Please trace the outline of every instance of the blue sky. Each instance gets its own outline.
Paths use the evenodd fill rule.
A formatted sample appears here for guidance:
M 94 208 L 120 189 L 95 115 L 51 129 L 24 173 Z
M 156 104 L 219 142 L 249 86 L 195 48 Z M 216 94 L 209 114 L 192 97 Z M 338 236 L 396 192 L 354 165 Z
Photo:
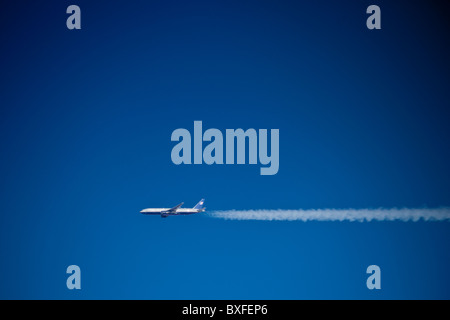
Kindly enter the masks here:
M 448 24 L 442 2 L 378 2 L 382 12 L 382 29 L 369 31 L 365 26 L 367 1 L 306 1 L 196 1 L 185 3 L 166 1 L 97 1 L 77 1 L 82 13 L 82 30 L 67 30 L 65 9 L 73 2 L 35 3 L 8 1 L 0 14 L 1 57 L 0 62 L 0 148 L 1 200 L 0 229 L 0 299 L 380 299 L 449 299 L 449 222 L 311 222 L 227 221 L 202 215 L 162 219 L 138 214 L 146 207 L 170 207 L 184 201 L 189 208 L 205 197 L 208 210 L 248 209 L 450 207 L 449 94 L 449 55 Z M 260 176 L 259 165 L 174 165 L 171 161 L 171 133 L 178 128 L 193 130 L 194 120 L 202 120 L 204 129 L 280 129 L 280 170 L 275 176 Z M 71 291 L 66 288 L 66 267 L 73 264 L 81 266 L 83 290 Z M 373 291 L 366 289 L 366 267 L 373 264 L 381 266 L 382 290 Z

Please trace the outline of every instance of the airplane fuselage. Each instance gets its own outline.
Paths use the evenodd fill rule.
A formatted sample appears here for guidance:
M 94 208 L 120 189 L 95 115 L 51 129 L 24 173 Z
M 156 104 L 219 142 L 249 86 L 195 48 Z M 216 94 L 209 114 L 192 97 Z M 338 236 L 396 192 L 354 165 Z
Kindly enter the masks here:
M 167 212 L 171 209 L 169 208 L 148 208 L 150 209 L 145 209 L 139 212 L 143 213 L 141 214 L 154 215 L 160 215 L 164 214 L 169 215 L 185 215 L 198 213 L 204 211 L 204 209 L 187 209 L 189 208 L 183 209 L 179 209 L 175 212 Z

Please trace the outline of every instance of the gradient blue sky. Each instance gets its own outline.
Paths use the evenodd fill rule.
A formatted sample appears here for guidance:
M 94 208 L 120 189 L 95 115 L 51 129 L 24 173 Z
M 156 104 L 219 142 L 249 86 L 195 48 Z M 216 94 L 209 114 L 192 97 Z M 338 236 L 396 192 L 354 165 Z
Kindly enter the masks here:
M 307 222 L 224 221 L 202 215 L 162 219 L 138 214 L 142 208 L 173 206 L 182 201 L 191 207 L 204 197 L 208 210 L 249 209 L 428 207 L 450 206 L 449 39 L 448 5 L 443 1 L 99 1 L 5 1 L 0 12 L 0 190 L 0 299 L 450 299 L 450 222 Z M 259 165 L 175 166 L 170 159 L 172 131 L 178 128 L 193 129 L 193 120 L 202 120 L 204 128 L 280 129 L 280 170 L 276 176 L 259 176 Z M 71 291 L 66 288 L 66 267 L 72 264 L 81 266 L 83 290 Z M 365 8 L 375 3 L 382 8 L 382 30 L 367 30 Z M 382 267 L 381 291 L 367 290 L 365 269 L 373 263 Z M 82 30 L 66 29 L 66 8 L 73 3 L 82 7 Z

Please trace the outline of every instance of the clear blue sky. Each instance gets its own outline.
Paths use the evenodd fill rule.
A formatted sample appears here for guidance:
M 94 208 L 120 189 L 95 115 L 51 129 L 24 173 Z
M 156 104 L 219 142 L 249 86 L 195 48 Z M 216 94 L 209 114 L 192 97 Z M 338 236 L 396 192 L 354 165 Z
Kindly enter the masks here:
M 0 204 L 0 298 L 83 299 L 343 299 L 450 298 L 450 222 L 308 222 L 226 221 L 202 215 L 164 218 L 139 215 L 141 208 L 174 206 L 183 200 L 191 208 L 203 197 L 208 210 L 249 209 L 437 207 L 450 206 L 449 91 L 449 27 L 444 2 L 378 1 L 382 14 L 382 29 L 370 31 L 365 26 L 367 1 L 159 1 L 75 1 L 44 2 L 7 1 L 0 12 L 0 150 Z M 275 176 L 260 176 L 259 165 L 174 165 L 170 159 L 172 131 L 179 128 L 193 129 L 193 121 L 202 119 L 204 128 L 280 129 L 280 170 Z M 73 264 L 81 266 L 82 291 L 69 291 L 66 287 L 66 267 Z M 366 267 L 373 264 L 381 266 L 382 290 L 373 292 L 366 288 Z M 82 30 L 66 29 L 66 7 L 78 3 L 82 12 Z

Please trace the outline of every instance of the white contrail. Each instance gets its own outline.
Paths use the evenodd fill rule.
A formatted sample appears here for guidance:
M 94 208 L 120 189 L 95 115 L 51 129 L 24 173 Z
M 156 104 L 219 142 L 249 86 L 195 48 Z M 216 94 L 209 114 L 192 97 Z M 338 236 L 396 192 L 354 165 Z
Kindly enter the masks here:
M 444 207 L 440 208 L 398 208 L 358 209 L 312 209 L 284 210 L 280 209 L 274 210 L 237 210 L 215 211 L 208 214 L 212 217 L 233 220 L 255 220 L 278 221 L 355 221 L 363 222 L 364 221 L 417 221 L 421 220 L 428 221 L 450 221 L 450 207 Z

